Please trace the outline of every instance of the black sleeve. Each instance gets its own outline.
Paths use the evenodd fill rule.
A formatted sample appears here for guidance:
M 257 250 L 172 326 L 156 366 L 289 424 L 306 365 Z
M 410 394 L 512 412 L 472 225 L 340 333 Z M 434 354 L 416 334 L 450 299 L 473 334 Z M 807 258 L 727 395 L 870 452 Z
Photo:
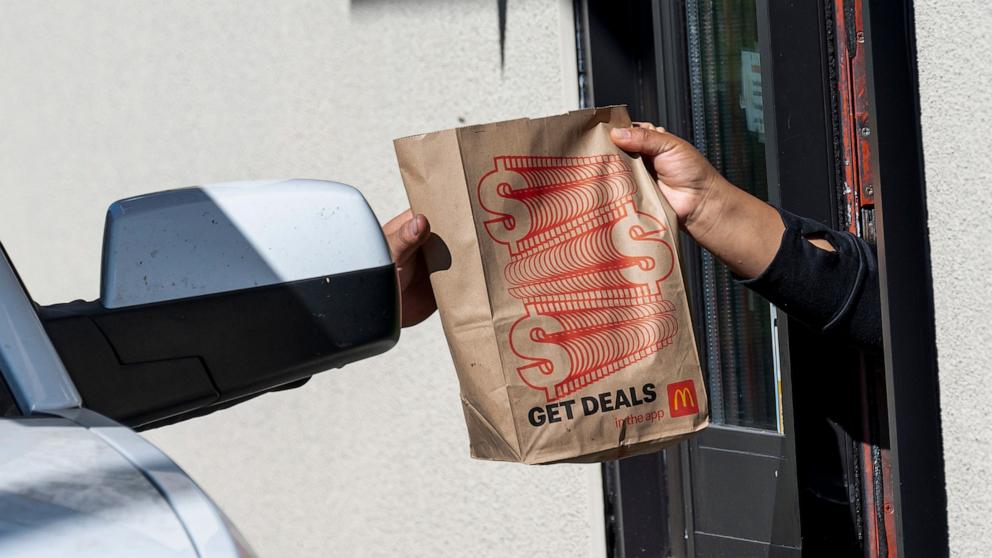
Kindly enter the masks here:
M 880 351 L 882 345 L 878 269 L 875 247 L 848 232 L 835 231 L 816 221 L 799 217 L 784 210 L 779 210 L 786 228 L 778 251 L 768 268 L 755 278 L 737 281 L 766 298 L 791 316 L 822 333 L 846 338 L 865 349 Z M 814 246 L 806 239 L 811 236 L 819 236 L 829 241 L 836 251 L 830 252 Z

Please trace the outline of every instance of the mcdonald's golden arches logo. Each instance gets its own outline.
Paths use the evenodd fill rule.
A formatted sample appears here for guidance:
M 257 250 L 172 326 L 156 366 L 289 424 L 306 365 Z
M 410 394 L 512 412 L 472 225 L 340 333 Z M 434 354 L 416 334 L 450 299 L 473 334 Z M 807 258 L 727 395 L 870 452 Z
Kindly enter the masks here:
M 670 417 L 676 417 L 696 414 L 699 412 L 698 401 L 692 379 L 684 381 L 670 384 L 667 387 L 670 410 Z

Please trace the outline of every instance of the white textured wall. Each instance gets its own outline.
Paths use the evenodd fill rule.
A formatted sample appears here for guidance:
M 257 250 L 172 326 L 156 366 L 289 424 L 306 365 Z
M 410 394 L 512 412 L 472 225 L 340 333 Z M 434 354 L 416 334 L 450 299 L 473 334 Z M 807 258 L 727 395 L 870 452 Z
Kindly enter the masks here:
M 915 3 L 922 125 L 933 279 L 950 544 L 953 556 L 987 556 L 992 545 L 992 488 L 992 440 L 989 415 L 992 399 L 992 256 L 992 170 L 992 35 L 992 8 L 986 0 L 957 1 L 952 7 L 945 2 L 933 0 Z
M 216 181 L 293 176 L 334 179 L 359 186 L 383 220 L 406 206 L 390 141 L 395 137 L 468 123 L 564 111 L 576 106 L 571 0 L 509 0 L 505 71 L 500 72 L 496 0 L 178 1 L 88 1 L 32 2 L 0 1 L 0 237 L 36 299 L 44 303 L 97 296 L 101 231 L 105 207 L 115 199 L 148 191 Z M 602 555 L 602 528 L 596 466 L 531 467 L 470 461 L 454 375 L 437 318 L 406 333 L 389 355 L 315 377 L 304 389 L 266 396 L 231 410 L 148 434 L 212 494 L 263 556 L 459 556 Z

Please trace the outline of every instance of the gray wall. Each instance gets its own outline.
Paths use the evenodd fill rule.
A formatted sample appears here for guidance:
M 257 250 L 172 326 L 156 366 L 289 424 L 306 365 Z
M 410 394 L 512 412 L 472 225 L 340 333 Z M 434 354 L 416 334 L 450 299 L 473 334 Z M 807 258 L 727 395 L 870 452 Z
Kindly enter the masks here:
M 390 141 L 396 137 L 469 123 L 565 111 L 577 105 L 571 1 L 510 0 L 504 70 L 500 69 L 496 0 L 399 0 L 150 2 L 112 1 L 17 2 L 0 1 L 0 123 L 0 236 L 35 298 L 42 303 L 97 297 L 101 232 L 105 207 L 115 199 L 148 191 L 223 180 L 297 176 L 334 179 L 360 187 L 382 220 L 406 207 Z M 315 377 L 304 389 L 268 395 L 234 409 L 148 434 L 212 494 L 263 556 L 456 556 L 603 555 L 601 502 L 597 466 L 528 466 L 470 461 L 455 378 L 437 318 L 404 333 L 399 346 L 386 356 Z
M 992 487 L 992 439 L 989 416 L 992 401 L 992 253 L 992 183 L 989 166 L 992 161 L 992 38 L 987 31 L 992 27 L 992 8 L 986 0 L 972 0 L 949 3 L 933 0 L 915 3 L 922 123 L 933 280 L 950 544 L 954 556 L 986 556 L 992 544 Z

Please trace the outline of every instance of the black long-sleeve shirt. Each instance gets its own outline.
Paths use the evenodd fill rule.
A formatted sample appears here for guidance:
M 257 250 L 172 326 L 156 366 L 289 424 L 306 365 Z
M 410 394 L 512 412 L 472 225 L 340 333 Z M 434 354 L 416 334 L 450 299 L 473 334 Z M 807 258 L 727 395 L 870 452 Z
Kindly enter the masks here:
M 875 247 L 848 232 L 835 231 L 814 220 L 803 218 L 783 210 L 779 210 L 786 228 L 778 251 L 766 270 L 754 278 L 738 282 L 758 293 L 796 319 L 827 335 L 843 337 L 868 350 L 880 351 L 882 346 L 881 320 L 877 258 Z M 822 237 L 834 247 L 834 252 L 815 247 L 806 237 Z

